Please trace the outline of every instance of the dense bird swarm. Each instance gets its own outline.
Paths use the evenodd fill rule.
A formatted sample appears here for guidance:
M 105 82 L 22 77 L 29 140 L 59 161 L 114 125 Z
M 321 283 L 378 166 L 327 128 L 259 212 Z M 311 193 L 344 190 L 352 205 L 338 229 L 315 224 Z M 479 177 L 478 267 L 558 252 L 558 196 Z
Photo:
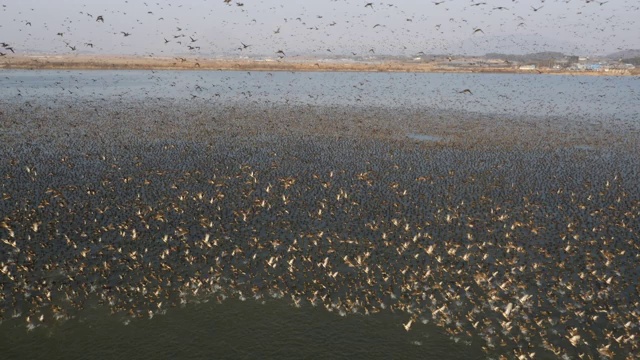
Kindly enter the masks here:
M 231 298 L 254 299 L 284 298 L 296 306 L 319 306 L 342 315 L 386 311 L 406 313 L 405 330 L 417 322 L 433 322 L 456 339 L 484 338 L 486 352 L 527 357 L 544 354 L 597 357 L 637 353 L 639 312 L 638 228 L 640 211 L 637 154 L 628 147 L 575 148 L 549 145 L 525 148 L 485 142 L 474 147 L 400 141 L 395 136 L 344 136 L 310 127 L 313 122 L 301 122 L 304 112 L 271 119 L 272 127 L 264 127 L 269 112 L 219 115 L 204 135 L 198 117 L 178 115 L 185 108 L 156 113 L 149 107 L 132 104 L 118 119 L 97 114 L 82 121 L 64 108 L 49 109 L 48 119 L 59 117 L 76 124 L 50 122 L 46 129 L 10 133 L 24 119 L 37 123 L 37 108 L 7 109 L 2 118 L 9 134 L 0 147 L 0 250 L 0 318 L 24 322 L 29 329 L 83 315 L 82 309 L 100 303 L 127 322 L 130 317 L 150 317 L 194 300 Z M 241 129 L 264 128 L 260 134 L 224 131 L 226 121 Z M 384 116 L 363 121 L 367 133 L 384 124 Z

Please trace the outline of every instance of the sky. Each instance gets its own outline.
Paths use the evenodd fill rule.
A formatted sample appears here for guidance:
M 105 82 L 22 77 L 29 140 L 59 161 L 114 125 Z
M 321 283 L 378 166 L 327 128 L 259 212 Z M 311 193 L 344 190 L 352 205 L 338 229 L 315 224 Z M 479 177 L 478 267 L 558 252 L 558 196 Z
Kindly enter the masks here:
M 31 0 L 0 0 L 0 41 L 11 45 L 16 54 L 41 53 L 66 55 L 83 54 L 97 54 L 169 57 L 177 56 L 276 57 L 279 50 L 287 57 L 311 56 L 316 57 L 344 55 L 395 55 L 412 56 L 421 52 L 433 54 L 480 55 L 490 52 L 521 54 L 542 51 L 558 51 L 574 55 L 602 55 L 625 49 L 640 49 L 640 0 L 612 0 L 606 1 L 584 0 L 441 0 L 437 1 L 403 0 L 376 1 L 370 0 L 264 0 L 260 1 L 244 0 L 182 0 L 75 0 L 53 1 Z M 104 22 L 96 21 L 102 15 Z

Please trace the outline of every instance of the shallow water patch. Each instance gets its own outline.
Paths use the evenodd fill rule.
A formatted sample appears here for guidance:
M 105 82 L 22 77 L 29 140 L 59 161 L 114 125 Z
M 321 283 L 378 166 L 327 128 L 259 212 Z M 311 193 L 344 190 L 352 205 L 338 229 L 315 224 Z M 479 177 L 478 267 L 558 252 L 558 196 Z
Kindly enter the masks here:
M 425 134 L 413 133 L 411 133 L 406 136 L 409 138 L 415 140 L 433 142 L 437 142 L 442 141 L 445 139 L 444 138 L 437 136 Z

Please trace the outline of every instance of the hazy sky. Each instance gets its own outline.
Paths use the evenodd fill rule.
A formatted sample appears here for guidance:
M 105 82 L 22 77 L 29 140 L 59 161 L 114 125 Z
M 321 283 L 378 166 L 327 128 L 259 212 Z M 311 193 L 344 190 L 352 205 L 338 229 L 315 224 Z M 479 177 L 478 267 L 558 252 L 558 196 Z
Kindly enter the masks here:
M 375 54 L 411 55 L 421 52 L 444 54 L 482 54 L 489 52 L 521 53 L 539 51 L 559 51 L 581 55 L 610 53 L 623 49 L 640 49 L 640 0 L 589 1 L 585 0 L 482 0 L 445 0 L 438 4 L 432 1 L 408 0 L 373 1 L 371 6 L 364 6 L 370 1 L 348 0 L 261 0 L 232 0 L 228 5 L 222 0 L 189 0 L 179 1 L 157 0 L 64 0 L 54 1 L 32 0 L 0 0 L 0 42 L 10 43 L 16 52 L 42 52 L 60 54 L 75 54 L 92 53 L 167 56 L 185 55 L 276 56 L 276 51 L 281 50 L 290 58 L 298 55 Z M 104 23 L 95 21 L 99 15 L 104 16 Z M 126 38 L 122 32 L 131 33 Z

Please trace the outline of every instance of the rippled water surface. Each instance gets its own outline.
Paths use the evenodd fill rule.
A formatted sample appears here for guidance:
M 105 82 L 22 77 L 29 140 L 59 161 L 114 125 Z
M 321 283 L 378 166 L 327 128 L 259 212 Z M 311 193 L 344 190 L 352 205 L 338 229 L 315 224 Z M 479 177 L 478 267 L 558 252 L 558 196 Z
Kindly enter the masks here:
M 16 99 L 19 93 L 23 99 L 35 98 L 55 100 L 115 98 L 139 99 L 154 98 L 189 99 L 195 97 L 221 103 L 256 103 L 334 105 L 397 107 L 415 107 L 476 112 L 487 114 L 500 114 L 587 118 L 612 118 L 637 121 L 640 113 L 640 82 L 637 77 L 621 77 L 521 74 L 393 73 L 279 72 L 179 71 L 33 71 L 8 70 L 0 72 L 3 78 L 0 99 Z M 463 89 L 470 89 L 473 95 L 460 93 Z

